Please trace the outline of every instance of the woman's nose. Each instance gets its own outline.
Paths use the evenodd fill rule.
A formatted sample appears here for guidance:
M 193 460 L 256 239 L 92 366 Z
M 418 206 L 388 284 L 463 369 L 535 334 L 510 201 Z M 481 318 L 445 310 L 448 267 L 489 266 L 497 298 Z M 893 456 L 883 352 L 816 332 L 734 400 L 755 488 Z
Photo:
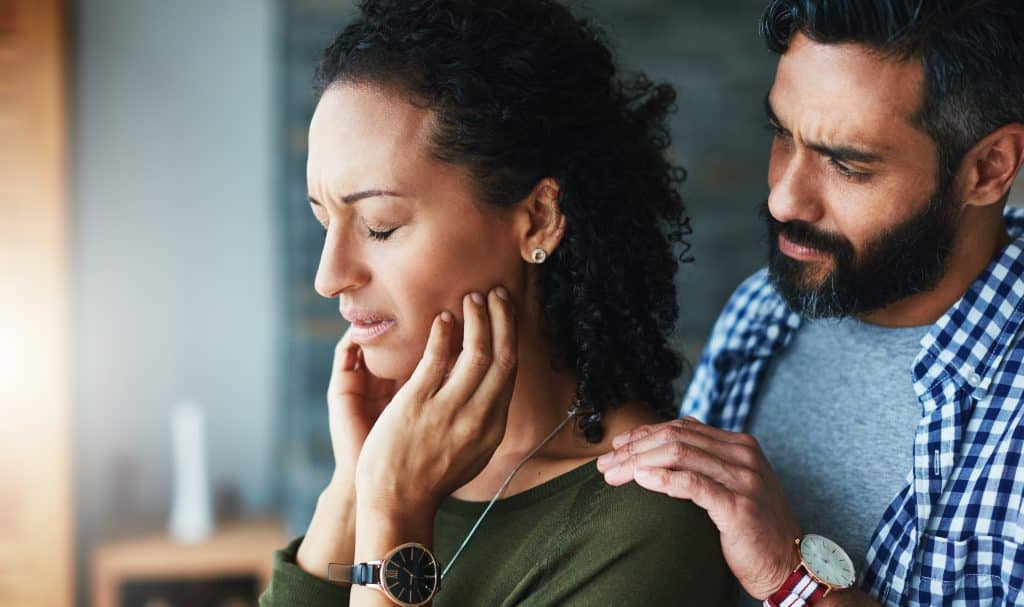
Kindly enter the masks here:
M 341 234 L 339 230 L 329 229 L 324 244 L 314 283 L 316 292 L 326 298 L 333 298 L 345 291 L 355 289 L 365 284 L 369 279 L 369 273 L 358 252 L 357 247 Z

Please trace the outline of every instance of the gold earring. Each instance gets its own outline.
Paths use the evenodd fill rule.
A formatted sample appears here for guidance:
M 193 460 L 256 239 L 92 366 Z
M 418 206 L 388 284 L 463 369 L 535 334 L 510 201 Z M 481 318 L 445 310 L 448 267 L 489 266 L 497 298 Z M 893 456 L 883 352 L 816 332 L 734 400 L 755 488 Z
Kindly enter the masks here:
M 533 250 L 531 257 L 533 263 L 538 264 L 542 264 L 547 258 L 547 252 L 542 248 L 538 247 Z

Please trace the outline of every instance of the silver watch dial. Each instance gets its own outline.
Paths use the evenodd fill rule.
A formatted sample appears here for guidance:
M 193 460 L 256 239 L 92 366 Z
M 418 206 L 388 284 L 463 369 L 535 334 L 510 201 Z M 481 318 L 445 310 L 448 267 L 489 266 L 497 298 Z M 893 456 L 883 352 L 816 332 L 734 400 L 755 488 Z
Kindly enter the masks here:
M 836 589 L 842 589 L 852 587 L 856 580 L 855 569 L 851 559 L 838 544 L 820 535 L 812 534 L 807 534 L 802 537 L 799 545 L 800 553 L 805 565 L 815 576 Z

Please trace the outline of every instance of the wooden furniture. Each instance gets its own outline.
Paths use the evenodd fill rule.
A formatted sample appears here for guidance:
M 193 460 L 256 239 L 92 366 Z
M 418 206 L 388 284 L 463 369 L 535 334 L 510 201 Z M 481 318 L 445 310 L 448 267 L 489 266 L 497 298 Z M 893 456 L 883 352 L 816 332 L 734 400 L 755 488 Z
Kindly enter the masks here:
M 92 607 L 244 607 L 256 605 L 256 600 L 269 581 L 272 568 L 272 553 L 288 541 L 278 521 L 263 520 L 225 524 L 208 540 L 194 544 L 177 543 L 163 533 L 108 543 L 97 548 L 91 557 L 92 591 Z
M 73 528 L 70 425 L 71 409 L 69 317 L 71 313 L 68 263 L 66 181 L 67 132 L 65 7 L 61 0 L 0 0 L 0 276 L 0 506 L 0 605 L 14 607 L 61 607 L 73 604 Z

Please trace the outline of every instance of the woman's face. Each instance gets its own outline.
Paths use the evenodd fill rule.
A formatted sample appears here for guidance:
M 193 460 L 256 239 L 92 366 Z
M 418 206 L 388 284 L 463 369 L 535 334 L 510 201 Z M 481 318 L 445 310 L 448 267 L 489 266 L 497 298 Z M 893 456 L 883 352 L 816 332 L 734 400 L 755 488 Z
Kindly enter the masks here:
M 462 298 L 471 291 L 485 292 L 501 283 L 506 286 L 517 301 L 523 266 L 514 220 L 515 211 L 476 201 L 466 170 L 433 159 L 427 149 L 433 113 L 410 105 L 401 94 L 371 86 L 341 83 L 330 88 L 320 99 L 310 126 L 307 180 L 312 212 L 327 231 L 314 286 L 321 296 L 338 299 L 341 314 L 352 323 L 353 339 L 361 345 L 368 370 L 379 377 L 404 380 L 411 374 L 422 354 L 433 318 L 444 309 L 462 319 Z

